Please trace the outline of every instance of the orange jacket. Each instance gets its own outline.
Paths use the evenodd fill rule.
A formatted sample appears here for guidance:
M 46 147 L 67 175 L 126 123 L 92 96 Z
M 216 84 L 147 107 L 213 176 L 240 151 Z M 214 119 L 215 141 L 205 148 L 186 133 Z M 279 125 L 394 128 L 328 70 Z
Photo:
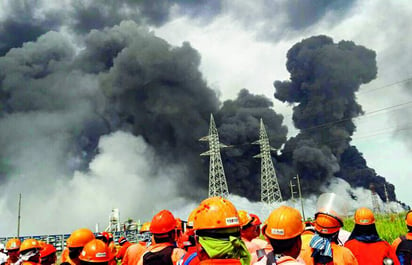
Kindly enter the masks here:
M 128 241 L 124 243 L 121 247 L 117 253 L 116 258 L 122 260 L 124 256 L 128 247 L 132 245 L 132 243 Z
M 140 244 L 132 244 L 132 245 L 128 247 L 123 257 L 122 261 L 122 265 L 137 265 L 137 264 L 140 259 L 142 255 L 146 250 L 146 247 Z
M 241 265 L 241 264 L 240 260 L 236 259 L 208 259 L 200 261 L 199 265 Z
M 337 245 L 336 243 L 332 242 L 331 244 L 333 260 L 333 264 L 338 265 L 358 265 L 358 263 L 355 257 L 349 249 L 345 247 Z M 314 260 L 311 256 L 313 252 L 313 249 L 309 246 L 303 246 L 302 244 L 302 247 L 300 255 L 301 259 L 308 265 L 314 265 Z
M 171 243 L 156 243 L 158 244 L 154 244 L 148 247 L 145 252 L 141 255 L 139 260 L 137 263 L 137 265 L 143 265 L 143 257 L 145 253 L 150 252 L 158 252 L 169 246 L 173 246 L 172 245 Z M 174 265 L 183 257 L 186 252 L 185 250 L 178 248 L 174 248 L 172 254 L 171 258 Z
M 369 243 L 362 242 L 355 239 L 353 239 L 346 242 L 344 246 L 351 250 L 357 260 L 359 264 L 382 264 L 385 257 L 391 258 L 394 262 L 395 265 L 401 265 L 397 257 L 395 251 L 391 247 L 387 241 L 381 241 Z

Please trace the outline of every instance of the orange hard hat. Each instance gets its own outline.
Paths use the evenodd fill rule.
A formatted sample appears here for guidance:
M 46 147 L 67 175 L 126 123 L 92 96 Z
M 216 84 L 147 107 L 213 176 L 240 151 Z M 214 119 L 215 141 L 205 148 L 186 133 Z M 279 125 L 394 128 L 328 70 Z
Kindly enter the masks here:
M 259 225 L 263 224 L 262 223 L 260 219 L 256 214 L 250 213 L 249 214 L 253 219 L 252 224 L 256 226 Z
M 294 238 L 300 235 L 304 230 L 305 225 L 302 221 L 302 217 L 300 213 L 297 209 L 287 206 L 280 206 L 280 207 L 272 211 L 267 220 L 267 225 L 265 229 L 265 235 L 270 238 L 278 240 L 282 240 Z
M 370 209 L 365 207 L 362 207 L 357 209 L 354 215 L 355 223 L 359 225 L 367 225 L 374 224 L 375 222 L 374 214 L 373 213 Z
M 146 223 L 143 223 L 141 227 L 139 232 L 141 233 L 146 232 L 150 232 L 150 224 L 152 223 L 148 222 L 144 222 Z
M 228 200 L 222 197 L 212 197 L 202 201 L 197 210 L 194 219 L 194 230 L 211 229 L 227 228 L 236 227 L 240 227 L 239 218 L 238 213 L 234 205 Z
M 35 240 L 37 239 L 30 238 L 29 239 L 25 239 L 22 243 L 20 247 L 20 252 L 22 252 L 28 250 L 35 249 L 39 249 L 40 251 L 41 247 L 39 241 Z
M 197 211 L 197 208 L 195 208 L 189 215 L 187 222 L 187 227 L 189 228 L 193 228 L 195 215 Z
M 51 244 L 44 244 L 41 249 L 40 251 L 40 255 L 42 258 L 50 255 L 54 253 L 56 253 L 56 248 Z
M 167 210 L 162 210 L 154 216 L 151 222 L 150 228 L 150 232 L 154 234 L 164 234 L 169 232 L 175 229 L 176 225 L 176 221 L 175 218 L 171 212 Z
M 79 254 L 79 259 L 86 262 L 92 262 L 96 263 L 105 262 L 111 261 L 114 257 L 109 247 L 103 241 L 96 239 L 94 239 L 90 241 L 84 246 L 82 251 L 80 255 Z
M 8 240 L 6 244 L 6 250 L 18 250 L 20 248 L 21 244 L 21 243 L 20 239 L 16 238 L 11 238 L 13 239 Z
M 67 245 L 67 247 L 72 248 L 84 247 L 86 243 L 87 243 L 92 240 L 96 238 L 95 237 L 93 233 L 90 229 L 86 228 L 81 228 L 76 230 L 75 230 L 66 241 Z
M 239 218 L 239 222 L 241 227 L 248 225 L 253 219 L 248 213 L 247 211 L 243 210 L 239 210 L 238 212 Z
M 405 221 L 407 225 L 408 226 L 412 226 L 412 210 L 410 210 L 406 215 Z
M 338 232 L 339 230 L 343 225 L 342 221 L 338 218 L 332 215 L 331 215 L 324 213 L 317 213 L 315 216 L 314 226 L 316 231 L 320 233 L 327 234 L 332 234 Z

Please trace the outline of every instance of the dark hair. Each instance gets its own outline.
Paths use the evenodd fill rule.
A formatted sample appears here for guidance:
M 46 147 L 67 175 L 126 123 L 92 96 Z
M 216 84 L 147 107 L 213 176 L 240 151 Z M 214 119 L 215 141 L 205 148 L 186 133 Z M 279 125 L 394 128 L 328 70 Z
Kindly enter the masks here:
M 163 243 L 170 242 L 174 242 L 175 234 L 175 230 L 172 230 L 167 233 L 161 234 L 153 234 L 154 240 L 157 243 Z
M 348 239 L 349 240 L 353 239 L 358 236 L 367 235 L 375 235 L 378 237 L 379 237 L 375 224 L 363 225 L 355 224 L 355 226 L 353 230 Z
M 280 254 L 290 250 L 297 242 L 300 238 L 300 234 L 299 236 L 289 239 L 281 240 L 269 238 L 270 244 L 271 244 L 273 248 L 273 252 L 276 254 Z
M 408 230 L 408 232 L 412 232 L 412 226 L 407 226 Z

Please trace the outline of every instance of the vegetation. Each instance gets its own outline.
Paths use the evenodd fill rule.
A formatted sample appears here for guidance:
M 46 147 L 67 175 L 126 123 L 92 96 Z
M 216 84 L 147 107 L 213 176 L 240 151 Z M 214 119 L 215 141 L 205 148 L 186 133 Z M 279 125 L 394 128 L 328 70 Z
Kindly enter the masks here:
M 405 222 L 405 217 L 406 213 L 400 213 L 398 214 L 375 214 L 375 218 L 376 226 L 379 236 L 383 239 L 387 241 L 391 244 L 395 239 L 401 235 L 406 234 L 407 230 Z M 348 218 L 344 220 L 344 229 L 348 231 L 352 231 L 354 227 L 354 222 L 353 218 Z

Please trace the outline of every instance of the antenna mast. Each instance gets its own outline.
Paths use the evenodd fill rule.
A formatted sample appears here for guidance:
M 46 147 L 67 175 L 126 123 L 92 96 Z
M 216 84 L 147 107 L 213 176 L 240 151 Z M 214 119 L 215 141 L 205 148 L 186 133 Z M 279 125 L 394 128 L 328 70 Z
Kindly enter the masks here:
M 209 141 L 209 150 L 199 155 L 204 156 L 210 156 L 209 169 L 209 197 L 220 196 L 226 198 L 229 193 L 225 175 L 223 165 L 221 158 L 220 149 L 228 146 L 220 143 L 217 129 L 214 120 L 212 113 L 210 116 L 210 120 L 209 135 L 204 137 L 199 140 L 202 141 Z
M 260 144 L 260 154 L 254 156 L 254 158 L 261 158 L 261 201 L 265 203 L 270 205 L 276 202 L 281 202 L 283 201 L 276 174 L 271 155 L 271 151 L 275 151 L 275 149 L 270 146 L 268 137 L 265 128 L 264 124 L 262 119 L 260 119 L 260 127 L 259 140 L 252 144 Z

